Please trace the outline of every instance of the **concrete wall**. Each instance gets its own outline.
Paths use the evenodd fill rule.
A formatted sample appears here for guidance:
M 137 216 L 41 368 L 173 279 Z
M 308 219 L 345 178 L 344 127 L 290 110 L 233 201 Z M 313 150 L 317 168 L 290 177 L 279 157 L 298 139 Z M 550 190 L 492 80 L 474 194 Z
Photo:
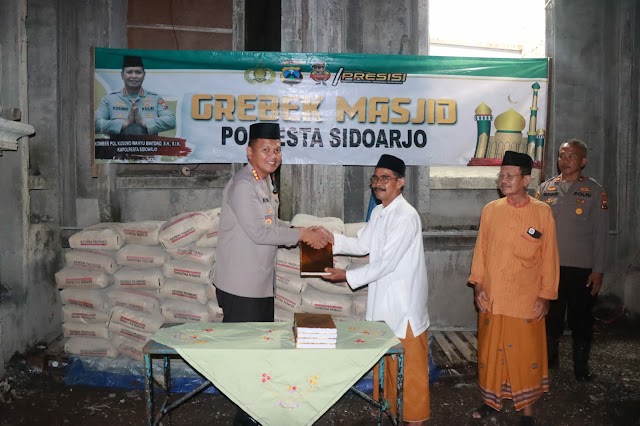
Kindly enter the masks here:
M 22 109 L 22 121 L 35 125 L 37 136 L 21 141 L 18 152 L 6 152 L 0 158 L 0 242 L 0 378 L 10 355 L 59 332 L 60 310 L 52 274 L 61 267 L 61 235 L 99 220 L 163 219 L 174 213 L 219 205 L 220 190 L 237 165 L 207 173 L 196 170 L 189 178 L 130 171 L 125 174 L 117 164 L 92 168 L 90 146 L 90 46 L 126 47 L 127 0 L 7 0 L 0 2 L 0 103 L 5 109 L 15 107 Z M 606 290 L 625 298 L 628 310 L 640 312 L 640 212 L 638 129 L 640 32 L 640 7 L 635 0 L 565 2 L 551 0 L 547 5 L 548 52 L 554 58 L 547 158 L 554 158 L 559 143 L 566 137 L 584 138 L 590 146 L 588 171 L 610 191 L 612 220 L 611 233 L 612 270 L 606 275 Z M 474 327 L 476 318 L 466 281 L 481 207 L 496 196 L 491 168 L 411 168 L 405 195 L 423 216 L 430 283 L 430 309 L 434 327 Z M 318 51 L 404 54 L 427 54 L 428 0 L 385 1 L 282 0 L 282 50 L 295 52 Z M 363 220 L 369 195 L 367 181 L 371 167 L 287 166 L 281 171 L 283 216 L 290 217 L 295 212 L 341 217 L 349 223 Z M 234 0 L 234 48 L 242 49 L 244 0 Z M 544 167 L 547 176 L 556 170 L 552 160 Z

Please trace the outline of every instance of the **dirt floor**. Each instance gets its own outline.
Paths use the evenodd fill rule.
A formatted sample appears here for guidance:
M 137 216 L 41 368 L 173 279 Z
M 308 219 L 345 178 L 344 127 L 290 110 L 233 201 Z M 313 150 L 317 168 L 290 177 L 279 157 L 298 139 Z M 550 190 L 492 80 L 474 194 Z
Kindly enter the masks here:
M 564 336 L 561 342 L 561 369 L 552 372 L 551 391 L 543 396 L 536 406 L 537 425 L 640 425 L 640 323 L 621 317 L 615 320 L 599 321 L 592 356 L 592 369 L 597 376 L 593 383 L 577 383 L 573 376 L 570 356 L 571 336 Z M 0 425 L 65 425 L 94 426 L 145 425 L 145 404 L 143 391 L 65 385 L 63 370 L 46 367 L 42 370 L 35 368 L 23 357 L 15 357 L 7 367 L 7 374 L 0 382 Z M 508 401 L 503 412 L 482 420 L 471 420 L 470 413 L 481 404 L 475 380 L 475 365 L 471 364 L 448 372 L 431 387 L 431 425 L 517 425 L 519 417 Z M 230 425 L 235 411 L 233 404 L 220 395 L 203 394 L 194 398 L 172 413 L 171 424 L 175 426 Z M 317 426 L 342 425 L 376 425 L 376 420 L 371 416 L 372 408 L 354 393 L 348 393 L 317 422 Z M 162 424 L 169 424 L 165 419 Z

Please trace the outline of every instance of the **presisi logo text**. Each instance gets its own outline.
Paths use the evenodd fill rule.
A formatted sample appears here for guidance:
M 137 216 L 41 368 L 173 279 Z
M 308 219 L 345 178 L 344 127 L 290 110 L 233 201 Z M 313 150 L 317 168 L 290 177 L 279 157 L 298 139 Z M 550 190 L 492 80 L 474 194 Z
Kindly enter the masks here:
M 389 73 L 377 72 L 355 71 L 346 71 L 341 67 L 333 78 L 332 85 L 335 86 L 340 82 L 345 83 L 358 83 L 381 84 L 402 84 L 407 80 L 407 73 Z

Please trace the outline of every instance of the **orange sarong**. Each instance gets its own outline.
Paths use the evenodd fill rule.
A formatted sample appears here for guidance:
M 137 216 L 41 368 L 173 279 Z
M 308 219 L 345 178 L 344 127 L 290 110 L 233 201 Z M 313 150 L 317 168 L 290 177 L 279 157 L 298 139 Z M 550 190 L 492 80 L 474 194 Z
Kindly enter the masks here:
M 428 358 L 428 332 L 426 331 L 415 337 L 408 323 L 405 339 L 400 339 L 405 351 L 404 358 L 403 407 L 403 420 L 409 422 L 427 421 L 430 417 L 430 404 Z M 395 415 L 397 411 L 397 358 L 386 357 L 384 365 L 384 395 L 390 406 L 390 411 Z M 378 401 L 379 393 L 379 368 L 377 364 L 374 369 L 373 390 L 373 398 Z
M 503 398 L 512 399 L 516 410 L 518 411 L 536 402 L 544 392 L 549 392 L 549 383 L 545 321 L 537 321 L 480 312 L 478 327 L 478 380 L 482 398 L 485 403 L 497 410 L 501 410 Z

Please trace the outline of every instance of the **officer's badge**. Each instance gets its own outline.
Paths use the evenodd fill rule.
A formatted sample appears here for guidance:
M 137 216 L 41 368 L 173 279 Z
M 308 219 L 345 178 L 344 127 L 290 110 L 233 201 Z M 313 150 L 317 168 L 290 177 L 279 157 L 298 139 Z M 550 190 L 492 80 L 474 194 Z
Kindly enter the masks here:
M 168 106 L 164 100 L 165 99 L 160 98 L 158 101 L 158 104 L 165 110 L 169 109 L 168 108 Z
M 266 216 L 265 219 L 265 224 L 270 225 L 271 225 L 273 221 L 272 216 Z
M 147 101 L 145 101 L 143 105 L 146 107 L 151 107 L 151 105 L 152 107 L 151 102 Z
M 585 204 L 585 200 L 583 199 L 576 199 L 576 204 Z
M 582 215 L 583 213 L 583 209 L 581 208 L 576 208 L 575 212 L 577 216 L 578 215 Z
M 607 192 L 602 191 L 601 193 L 600 191 L 601 201 L 601 209 L 608 209 L 608 197 L 606 193 Z
M 548 191 L 556 191 L 556 187 L 554 186 L 550 186 L 548 189 Z
M 155 116 L 151 113 L 148 113 L 147 116 L 147 118 L 152 118 Z
M 581 186 L 580 191 L 586 192 L 590 192 L 590 188 L 586 187 L 582 187 Z
M 126 104 L 124 102 L 120 101 L 116 103 L 117 106 L 121 106 L 122 107 L 126 106 Z
M 553 198 L 548 198 L 546 201 L 547 204 L 552 204 L 554 200 Z
M 120 113 L 118 113 L 117 116 L 117 118 L 124 118 L 124 114 Z
M 272 208 L 268 208 L 267 211 L 267 213 L 271 214 L 273 213 L 273 209 Z

